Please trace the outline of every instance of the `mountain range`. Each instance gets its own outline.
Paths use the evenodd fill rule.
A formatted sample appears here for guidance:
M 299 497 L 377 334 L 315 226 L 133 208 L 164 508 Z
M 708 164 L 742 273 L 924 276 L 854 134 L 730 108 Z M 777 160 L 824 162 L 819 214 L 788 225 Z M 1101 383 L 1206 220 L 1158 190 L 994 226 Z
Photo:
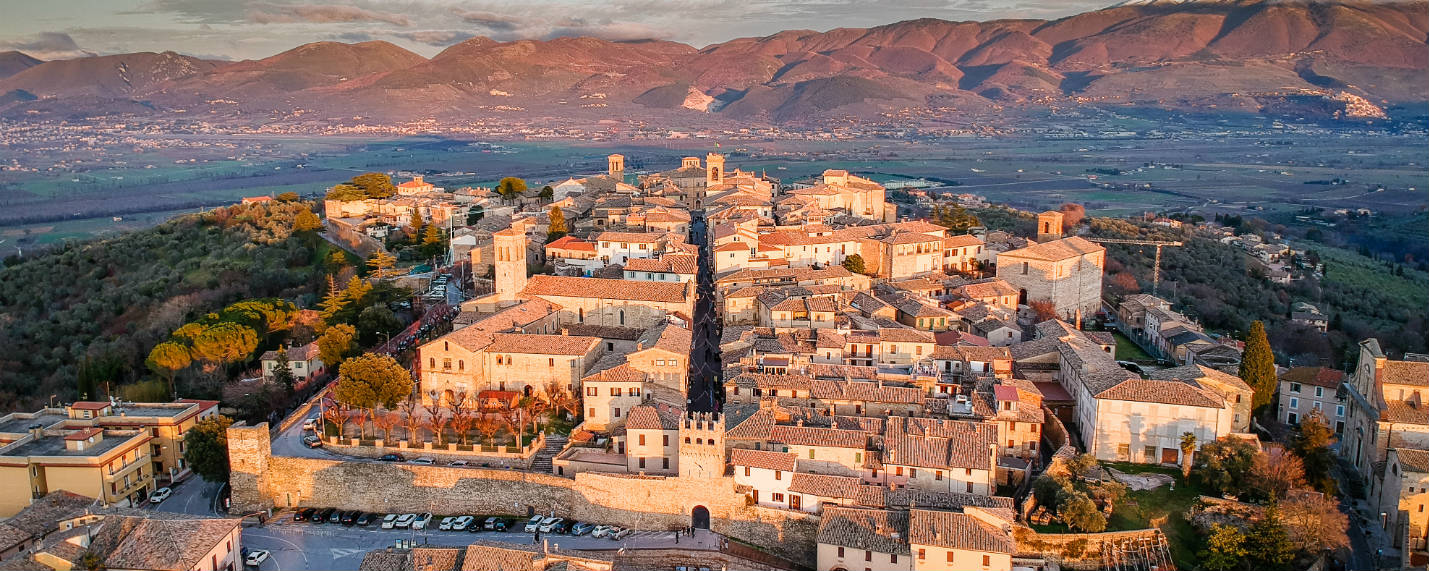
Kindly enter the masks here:
M 672 41 L 611 41 L 587 37 L 499 42 L 481 36 L 451 46 L 430 59 L 381 40 L 354 44 L 318 41 L 260 60 L 229 62 L 200 59 L 171 52 L 119 54 L 43 62 L 17 52 L 0 53 L 0 115 L 11 117 L 71 117 L 123 113 L 200 115 L 213 120 L 261 121 L 367 118 L 378 121 L 473 120 L 509 112 L 548 117 L 724 117 L 732 120 L 789 123 L 921 109 L 1013 109 L 1075 104 L 1133 105 L 1160 108 L 1260 112 L 1291 95 L 1320 92 L 1384 107 L 1429 101 L 1429 1 L 1391 2 L 1273 0 L 1183 1 L 1154 0 L 1121 4 L 1056 20 L 1019 19 L 971 22 L 919 19 L 864 29 L 790 30 L 759 38 L 741 38 L 699 49 Z

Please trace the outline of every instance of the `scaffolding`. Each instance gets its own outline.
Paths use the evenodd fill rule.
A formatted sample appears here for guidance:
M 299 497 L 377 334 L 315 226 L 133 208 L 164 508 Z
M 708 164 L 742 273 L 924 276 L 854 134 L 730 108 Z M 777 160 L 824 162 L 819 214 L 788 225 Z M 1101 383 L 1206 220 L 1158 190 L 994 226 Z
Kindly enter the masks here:
M 1103 541 L 1102 546 L 1102 568 L 1111 571 L 1175 571 L 1175 566 L 1171 557 L 1166 537 L 1159 529 L 1152 534 L 1116 540 Z

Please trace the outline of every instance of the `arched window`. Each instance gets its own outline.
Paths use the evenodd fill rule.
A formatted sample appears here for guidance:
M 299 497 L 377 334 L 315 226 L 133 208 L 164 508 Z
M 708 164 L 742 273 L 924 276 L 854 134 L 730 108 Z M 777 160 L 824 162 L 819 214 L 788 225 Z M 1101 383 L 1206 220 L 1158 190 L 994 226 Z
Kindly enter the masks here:
M 623 309 L 619 311 L 619 323 L 621 326 L 625 325 L 625 313 Z
M 504 360 L 503 356 L 499 355 L 497 357 L 497 364 L 501 366 L 504 362 Z

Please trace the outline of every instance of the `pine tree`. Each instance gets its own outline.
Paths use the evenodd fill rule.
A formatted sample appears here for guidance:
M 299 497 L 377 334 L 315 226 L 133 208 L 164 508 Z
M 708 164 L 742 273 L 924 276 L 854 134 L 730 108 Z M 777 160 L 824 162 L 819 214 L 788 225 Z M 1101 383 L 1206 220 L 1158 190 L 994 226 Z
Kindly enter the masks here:
M 375 277 L 380 278 L 389 276 L 391 271 L 396 262 L 395 256 L 385 250 L 378 250 L 368 262 L 368 266 L 376 271 Z
M 347 300 L 342 290 L 339 289 L 333 276 L 329 274 L 328 279 L 328 292 L 319 304 L 322 309 L 321 313 L 324 319 L 330 319 L 346 305 Z
M 1245 341 L 1246 344 L 1238 374 L 1254 391 L 1252 403 L 1253 410 L 1258 411 L 1272 402 L 1277 382 L 1274 358 L 1265 330 L 1263 322 L 1258 320 L 1253 322 Z
M 1248 528 L 1244 544 L 1253 568 L 1268 571 L 1288 570 L 1294 558 L 1294 546 L 1291 541 L 1288 530 L 1279 515 L 1277 506 L 1273 502 L 1265 511 L 1263 517 Z
M 285 388 L 287 392 L 291 393 L 295 383 L 295 378 L 290 367 L 290 362 L 286 347 L 281 347 L 277 353 L 275 366 L 273 370 L 272 377 L 274 382 Z

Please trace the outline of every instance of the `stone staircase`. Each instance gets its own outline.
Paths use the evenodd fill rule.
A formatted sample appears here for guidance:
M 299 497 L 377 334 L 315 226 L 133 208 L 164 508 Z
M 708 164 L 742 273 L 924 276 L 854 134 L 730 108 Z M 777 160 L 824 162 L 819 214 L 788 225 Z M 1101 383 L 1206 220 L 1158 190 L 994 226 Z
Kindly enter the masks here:
M 549 474 L 553 472 L 552 458 L 565 448 L 568 438 L 565 436 L 553 434 L 546 435 L 545 446 L 538 452 L 533 460 L 529 471 Z

